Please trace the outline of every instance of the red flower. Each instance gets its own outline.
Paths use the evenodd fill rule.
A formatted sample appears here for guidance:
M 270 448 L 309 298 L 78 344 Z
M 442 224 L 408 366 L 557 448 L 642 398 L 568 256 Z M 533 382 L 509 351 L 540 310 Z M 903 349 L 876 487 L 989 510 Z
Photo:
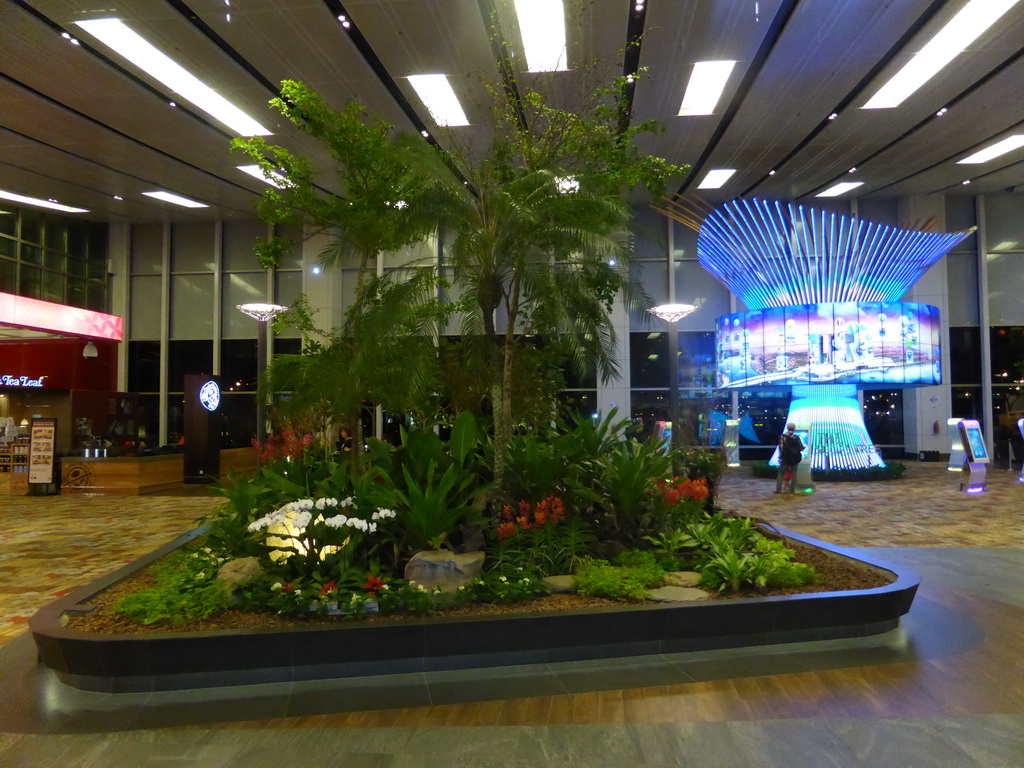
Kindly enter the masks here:
M 507 505 L 503 507 L 501 514 L 501 521 L 512 522 L 514 515 L 513 508 Z
M 500 542 L 512 536 L 517 531 L 514 523 L 510 521 L 499 523 L 497 530 L 497 535 Z
M 371 595 L 375 595 L 377 591 L 381 589 L 384 585 L 384 580 L 368 572 L 366 582 L 362 585 L 364 589 L 368 590 Z
M 287 583 L 282 585 L 282 592 L 287 592 L 291 591 L 294 587 L 294 583 Z
M 325 596 L 334 589 L 336 584 L 336 580 L 332 579 L 322 585 L 320 592 L 320 596 Z

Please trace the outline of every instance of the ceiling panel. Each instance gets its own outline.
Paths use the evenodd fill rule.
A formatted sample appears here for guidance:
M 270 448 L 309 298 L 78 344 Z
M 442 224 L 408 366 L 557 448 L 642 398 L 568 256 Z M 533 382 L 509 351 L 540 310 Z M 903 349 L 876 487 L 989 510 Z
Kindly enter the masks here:
M 269 140 L 310 157 L 331 187 L 330 159 L 319 146 L 267 106 L 278 83 L 287 78 L 305 81 L 338 107 L 353 98 L 402 130 L 424 124 L 444 147 L 480 151 L 488 137 L 489 105 L 483 82 L 499 82 L 484 10 L 493 1 L 500 29 L 513 52 L 519 90 L 538 89 L 559 106 L 579 105 L 582 96 L 620 74 L 633 0 L 570 1 L 568 40 L 572 70 L 560 73 L 526 74 L 515 19 L 508 0 L 347 0 L 343 5 L 380 67 L 373 67 L 328 0 L 191 0 L 191 20 L 167 0 L 23 0 L 35 13 L 10 0 L 1 0 L 0 48 L 17 53 L 0 63 L 0 186 L 87 207 L 108 221 L 246 217 L 263 185 L 235 169 L 246 160 L 228 150 L 230 131 L 204 115 L 167 106 L 173 95 L 96 42 L 98 56 L 61 38 L 80 19 L 117 15 L 275 133 Z M 640 63 L 648 71 L 634 90 L 633 120 L 661 120 L 667 130 L 645 145 L 675 163 L 693 163 L 708 151 L 705 167 L 738 169 L 724 189 L 699 193 L 711 203 L 753 188 L 752 194 L 785 198 L 809 195 L 839 177 L 865 181 L 858 194 L 964 194 L 1024 186 L 1023 150 L 966 171 L 973 184 L 963 188 L 966 167 L 954 163 L 974 146 L 1024 120 L 1024 65 L 1019 61 L 991 78 L 990 74 L 1024 47 L 1024 1 L 935 78 L 895 110 L 861 110 L 860 106 L 967 2 L 948 0 L 900 50 L 893 47 L 933 5 L 932 0 L 800 0 L 760 69 L 753 65 L 785 0 L 647 0 Z M 676 116 L 694 61 L 734 58 L 738 63 L 713 116 Z M 449 75 L 473 125 L 448 131 L 437 129 L 406 78 L 411 74 L 438 72 Z M 213 204 L 209 210 L 188 211 L 138 197 L 146 187 L 165 188 Z M 928 120 L 936 111 L 973 88 L 940 119 Z M 832 122 L 825 119 L 844 100 L 851 102 Z M 794 156 L 770 178 L 767 173 L 790 153 Z

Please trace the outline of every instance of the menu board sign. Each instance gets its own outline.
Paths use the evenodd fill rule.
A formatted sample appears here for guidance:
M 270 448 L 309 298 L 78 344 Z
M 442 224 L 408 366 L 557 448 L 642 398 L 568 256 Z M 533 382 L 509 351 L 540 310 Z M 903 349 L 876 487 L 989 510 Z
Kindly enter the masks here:
M 57 418 L 38 418 L 32 420 L 30 430 L 29 467 L 29 483 L 49 484 L 53 482 L 55 446 Z

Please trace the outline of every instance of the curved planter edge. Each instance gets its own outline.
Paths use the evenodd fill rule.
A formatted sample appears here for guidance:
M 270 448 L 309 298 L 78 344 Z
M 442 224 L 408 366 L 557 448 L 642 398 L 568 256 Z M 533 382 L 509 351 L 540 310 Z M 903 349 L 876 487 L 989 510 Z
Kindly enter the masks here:
M 779 530 L 787 537 L 822 549 L 831 555 L 896 575 L 893 583 L 870 589 L 684 603 L 591 609 L 544 614 L 509 614 L 459 618 L 429 617 L 392 622 L 359 622 L 302 627 L 246 629 L 130 635 L 89 633 L 61 626 L 64 614 L 88 612 L 90 598 L 200 534 L 202 528 L 188 532 L 151 553 L 67 595 L 38 611 L 28 622 L 42 662 L 68 684 L 79 689 L 112 692 L 133 692 L 553 662 L 867 636 L 893 630 L 910 608 L 920 582 L 918 574 L 791 531 Z

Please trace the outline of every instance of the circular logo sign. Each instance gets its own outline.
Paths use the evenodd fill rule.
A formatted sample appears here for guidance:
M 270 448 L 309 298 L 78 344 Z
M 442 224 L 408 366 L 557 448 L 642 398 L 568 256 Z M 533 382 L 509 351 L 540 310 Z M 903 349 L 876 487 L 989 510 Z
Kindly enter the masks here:
M 202 406 L 207 410 L 211 412 L 218 408 L 220 401 L 221 393 L 218 384 L 213 381 L 206 381 L 199 390 L 199 399 Z

